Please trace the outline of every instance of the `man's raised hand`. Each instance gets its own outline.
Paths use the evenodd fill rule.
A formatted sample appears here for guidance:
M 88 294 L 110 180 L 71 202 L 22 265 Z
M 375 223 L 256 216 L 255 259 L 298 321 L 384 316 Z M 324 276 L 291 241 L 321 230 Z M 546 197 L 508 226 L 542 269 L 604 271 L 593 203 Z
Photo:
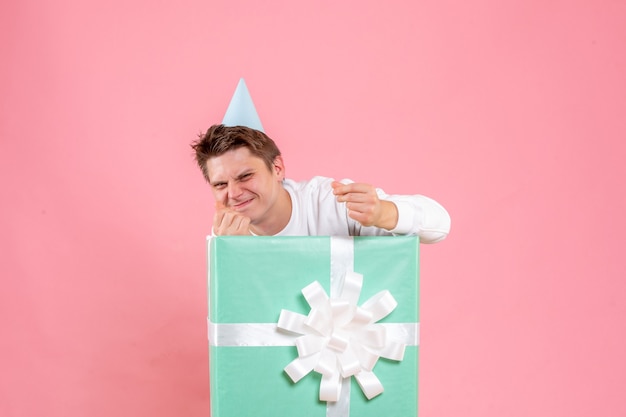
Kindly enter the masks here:
M 237 235 L 250 235 L 250 218 L 239 213 L 227 207 L 221 202 L 217 201 L 215 206 L 215 210 L 213 225 L 213 232 L 216 236 Z
M 379 199 L 375 187 L 371 185 L 362 183 L 354 183 L 344 184 L 334 180 L 331 185 L 338 202 L 345 202 L 349 217 L 359 222 L 364 226 L 373 226 L 390 230 L 396 227 L 398 219 L 398 213 L 396 205 L 389 201 Z

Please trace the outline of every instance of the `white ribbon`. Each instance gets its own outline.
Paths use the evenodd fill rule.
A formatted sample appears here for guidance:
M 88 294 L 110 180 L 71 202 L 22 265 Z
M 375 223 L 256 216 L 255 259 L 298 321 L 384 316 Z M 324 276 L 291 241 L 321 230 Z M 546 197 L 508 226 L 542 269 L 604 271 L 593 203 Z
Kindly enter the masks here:
M 283 369 L 295 383 L 312 371 L 322 374 L 319 399 L 327 402 L 327 417 L 349 415 L 350 391 L 350 379 L 353 375 L 365 396 L 370 400 L 384 391 L 383 385 L 372 371 L 379 357 L 402 361 L 406 345 L 419 345 L 419 323 L 376 323 L 395 309 L 397 303 L 387 289 L 377 293 L 361 305 L 357 305 L 363 283 L 363 275 L 353 272 L 353 238 L 331 237 L 331 257 L 330 298 L 317 280 L 304 288 L 302 292 L 311 309 L 308 316 L 282 309 L 278 323 L 257 323 L 219 324 L 208 321 L 209 344 L 216 346 L 296 346 L 299 356 Z
M 363 283 L 363 275 L 350 271 L 345 276 L 338 297 L 329 298 L 317 280 L 301 290 L 311 309 L 308 316 L 282 309 L 278 322 L 277 328 L 302 335 L 295 340 L 298 353 L 298 357 L 283 369 L 295 383 L 312 371 L 322 374 L 319 397 L 321 401 L 334 402 L 339 400 L 342 379 L 354 376 L 366 397 L 371 399 L 383 392 L 383 385 L 372 371 L 379 357 L 402 361 L 406 343 L 388 336 L 386 325 L 375 323 L 390 314 L 397 306 L 397 302 L 387 290 L 381 291 L 359 306 L 357 304 Z

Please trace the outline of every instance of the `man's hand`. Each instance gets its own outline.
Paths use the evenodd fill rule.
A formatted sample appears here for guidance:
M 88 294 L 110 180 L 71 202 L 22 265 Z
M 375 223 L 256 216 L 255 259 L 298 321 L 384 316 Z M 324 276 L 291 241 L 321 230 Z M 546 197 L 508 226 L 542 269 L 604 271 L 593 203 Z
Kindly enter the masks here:
M 213 232 L 216 236 L 229 235 L 250 235 L 250 218 L 239 213 L 227 207 L 221 202 L 216 202 L 216 210 L 213 223 Z
M 349 217 L 359 222 L 364 226 L 373 226 L 390 230 L 396 227 L 398 219 L 398 213 L 396 205 L 389 201 L 379 199 L 375 187 L 367 184 L 357 183 L 344 184 L 334 180 L 331 185 L 338 202 L 345 202 Z

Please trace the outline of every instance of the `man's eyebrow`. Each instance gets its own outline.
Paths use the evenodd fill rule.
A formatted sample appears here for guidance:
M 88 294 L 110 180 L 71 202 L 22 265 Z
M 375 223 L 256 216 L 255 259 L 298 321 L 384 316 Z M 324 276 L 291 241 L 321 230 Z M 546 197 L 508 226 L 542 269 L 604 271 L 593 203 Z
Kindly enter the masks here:
M 252 174 L 256 171 L 253 169 L 247 169 L 239 174 L 236 178 L 237 180 L 241 180 L 244 177 L 250 174 Z
M 235 177 L 235 180 L 240 180 L 246 176 L 250 174 L 257 172 L 252 168 L 243 171 Z M 217 179 L 219 180 L 213 180 L 208 183 L 213 186 L 214 186 L 222 184 L 225 184 L 229 181 L 225 180 Z
M 213 186 L 226 183 L 226 181 L 220 180 L 215 180 L 213 181 L 209 181 L 209 184 Z

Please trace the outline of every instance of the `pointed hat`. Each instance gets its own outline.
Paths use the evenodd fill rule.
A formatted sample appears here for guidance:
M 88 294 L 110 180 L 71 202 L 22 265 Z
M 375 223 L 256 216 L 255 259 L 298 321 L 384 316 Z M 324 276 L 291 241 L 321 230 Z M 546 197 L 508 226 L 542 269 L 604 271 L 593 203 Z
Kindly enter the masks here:
M 243 78 L 241 78 L 233 95 L 222 122 L 225 126 L 244 126 L 264 132 L 260 119 L 256 111 L 255 107 Z

